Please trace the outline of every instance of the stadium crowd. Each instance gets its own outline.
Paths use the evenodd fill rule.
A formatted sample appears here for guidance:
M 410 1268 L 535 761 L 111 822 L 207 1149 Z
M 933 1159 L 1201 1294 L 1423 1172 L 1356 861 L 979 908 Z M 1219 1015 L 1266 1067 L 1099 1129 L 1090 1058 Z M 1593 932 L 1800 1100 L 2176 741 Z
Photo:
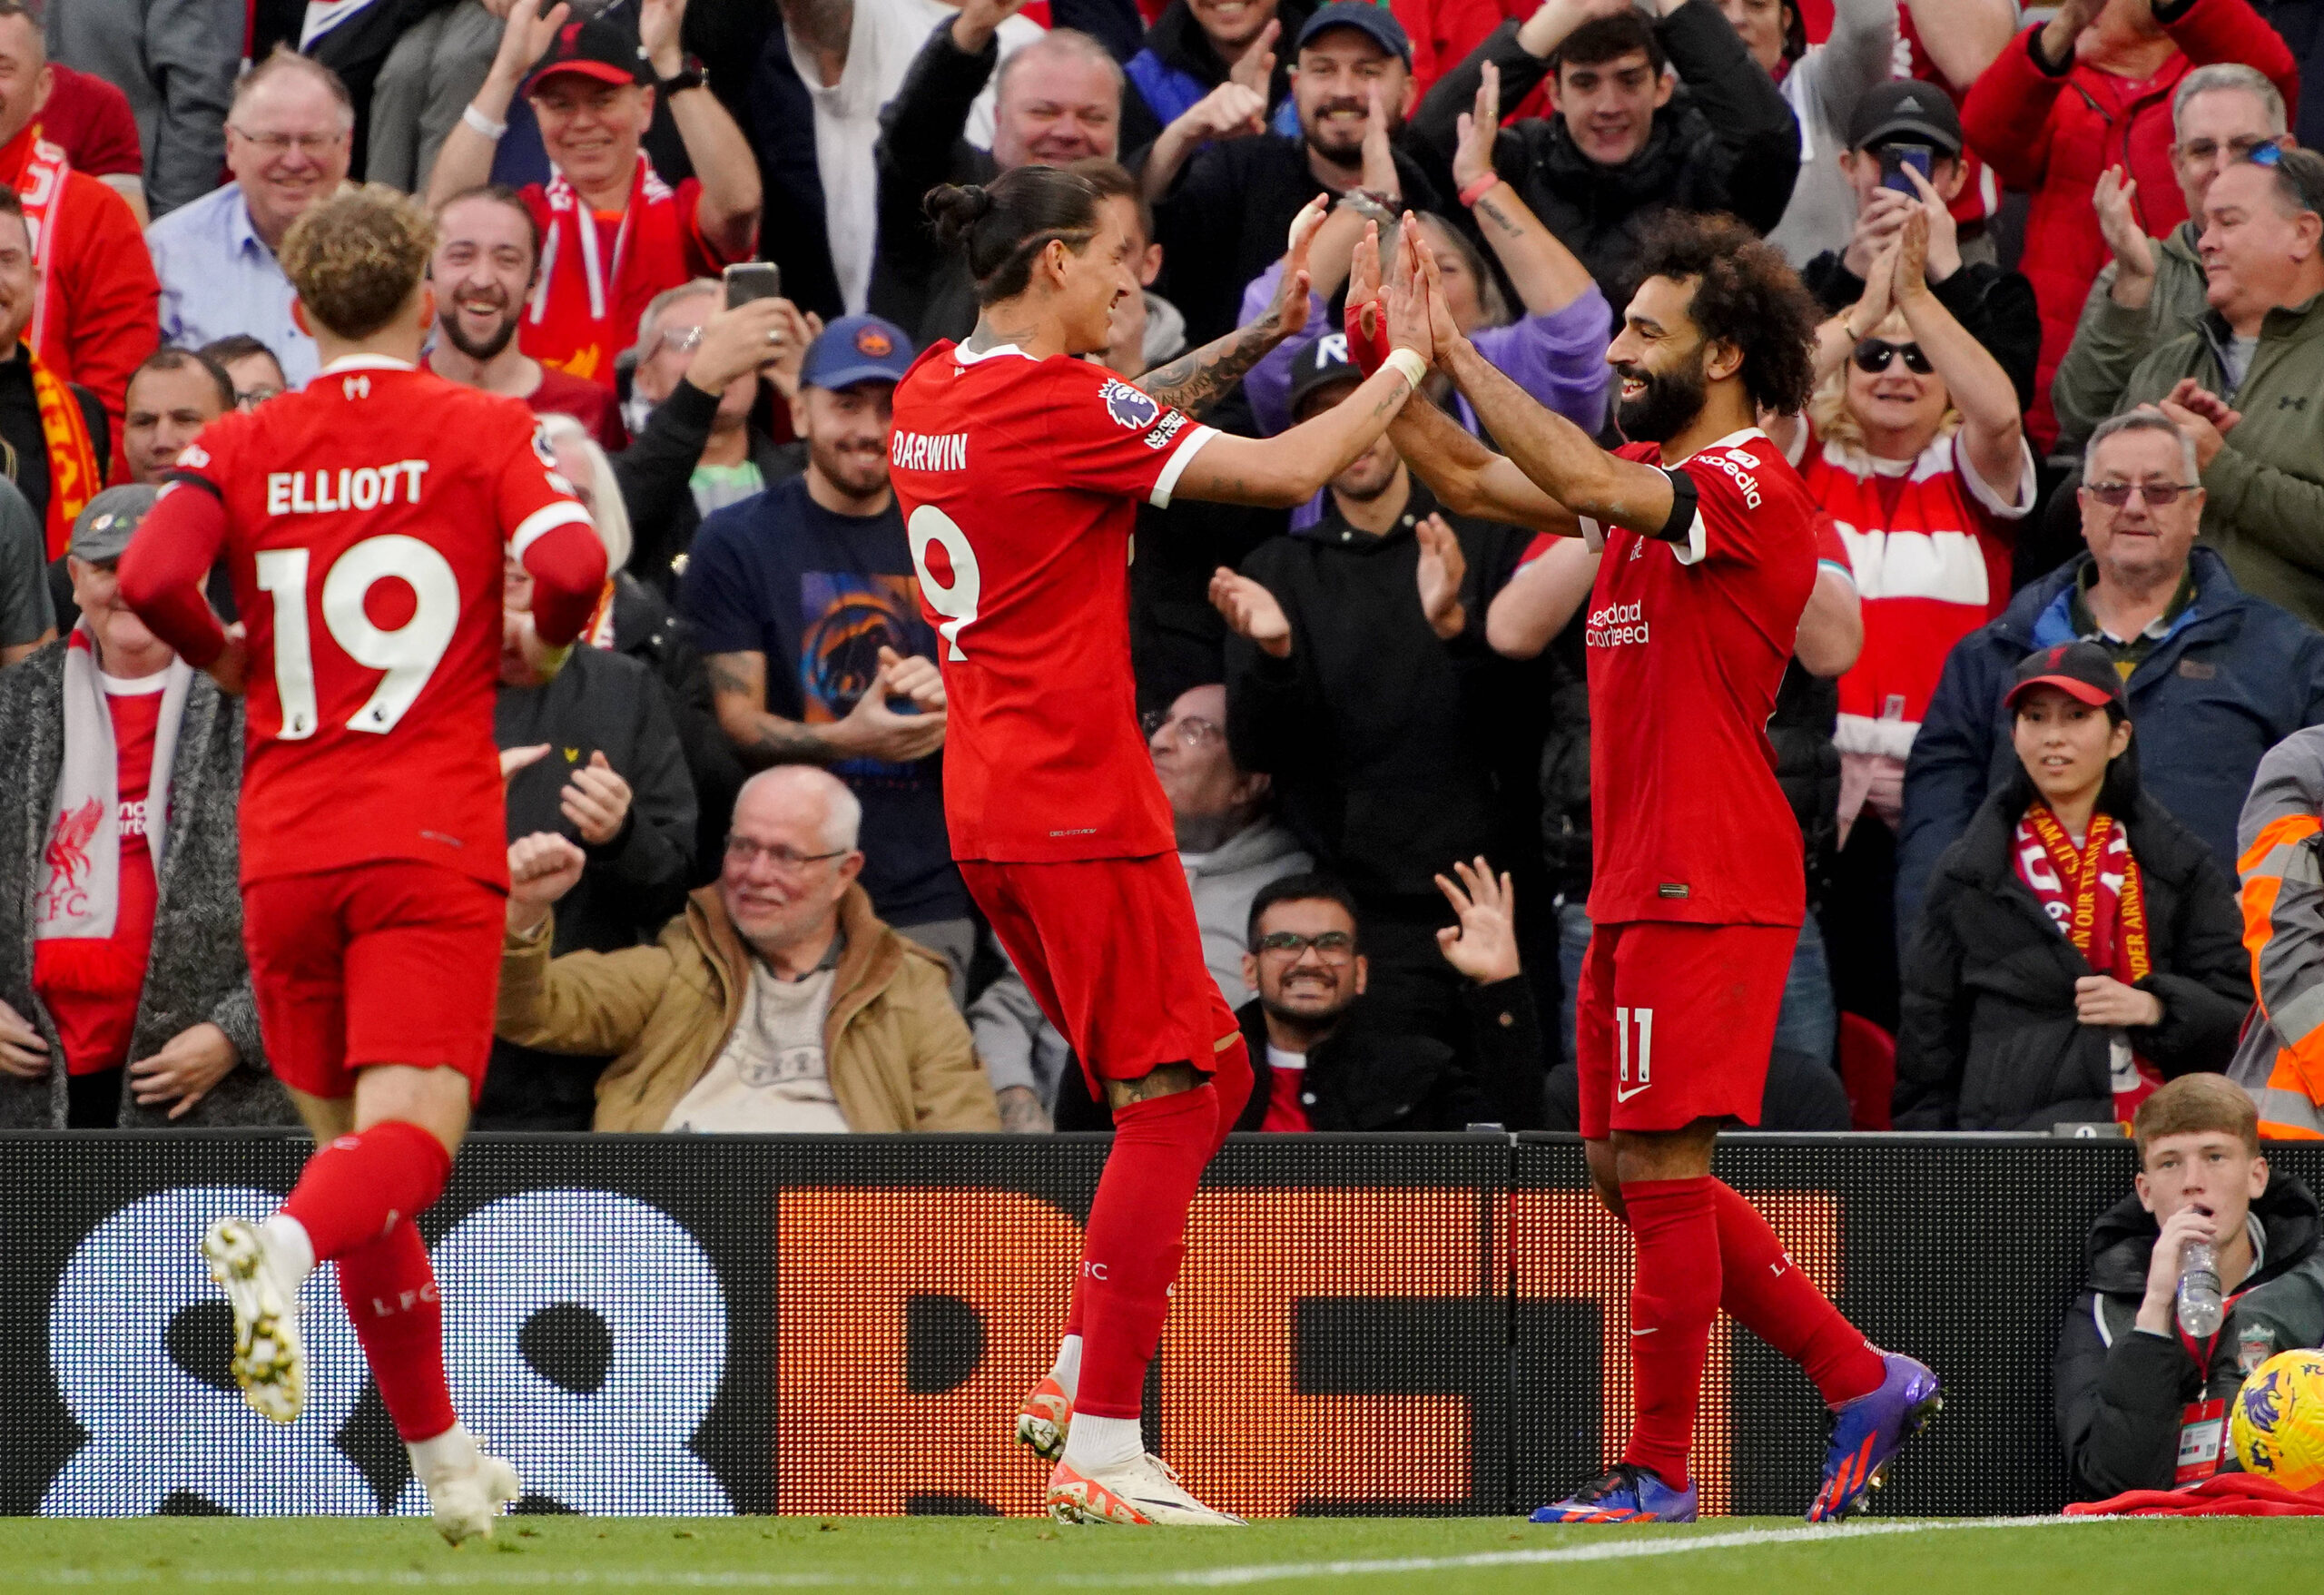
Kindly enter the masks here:
M 1137 245 L 1105 364 L 1135 379 L 1239 326 L 1265 358 L 1189 408 L 1222 430 L 1265 436 L 1343 401 L 1361 379 L 1338 328 L 1364 225 L 1418 228 L 1463 332 L 1534 400 L 1612 441 L 1608 349 L 1648 224 L 1669 210 L 1728 212 L 1779 245 L 1825 312 L 1805 411 L 1761 417 L 1820 507 L 1818 576 L 1769 735 L 1811 882 L 1763 1108 L 1769 1128 L 2028 1129 L 2129 1123 L 2166 1082 L 2232 1077 L 2167 1098 L 2157 1136 L 2221 1135 L 2324 1137 L 2324 176 L 2321 0 L 0 0 L 0 1123 L 12 1127 L 284 1124 L 240 951 L 234 802 L 241 713 L 119 602 L 113 569 L 168 468 L 210 420 L 310 379 L 317 359 L 274 251 L 303 210 L 349 180 L 420 193 L 437 217 L 435 372 L 529 404 L 594 517 L 614 572 L 573 659 L 552 670 L 527 624 L 530 578 L 509 564 L 497 714 L 512 852 L 540 864 L 511 897 L 482 1129 L 860 1132 L 1098 1127 L 1108 1117 L 970 904 L 944 831 L 944 714 L 914 707 L 943 644 L 918 602 L 919 558 L 889 485 L 891 392 L 918 351 L 973 325 L 972 287 L 921 212 L 925 190 L 1039 162 L 1092 180 Z M 1141 508 L 1129 616 L 1137 692 L 1215 980 L 1241 1019 L 1260 1078 L 1241 1127 L 1273 1132 L 1574 1127 L 1573 986 L 1590 937 L 1590 742 L 1583 660 L 1596 553 L 1452 512 L 1385 440 L 1289 513 L 1183 502 Z M 2101 1225 L 2092 1368 L 2181 1243 L 2178 1195 Z M 2113 1385 L 2068 1414 L 2093 1488 L 2151 1475 L 2160 1427 L 2127 1434 Z M 2316 1250 L 2315 1200 L 2260 1167 L 2248 1201 L 2271 1276 Z M 1323 192 L 1307 306 L 1281 290 L 1286 224 Z M 723 269 L 757 259 L 780 268 L 780 292 L 730 303 Z

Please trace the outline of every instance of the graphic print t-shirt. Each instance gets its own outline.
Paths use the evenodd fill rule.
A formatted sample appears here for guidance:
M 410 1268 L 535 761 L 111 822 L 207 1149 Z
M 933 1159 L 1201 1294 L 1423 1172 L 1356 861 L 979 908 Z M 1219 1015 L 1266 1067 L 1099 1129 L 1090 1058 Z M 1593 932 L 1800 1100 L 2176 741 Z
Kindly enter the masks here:
M 1128 626 L 1129 542 L 1139 502 L 1166 508 L 1181 473 L 1216 433 L 1094 364 L 1061 356 L 1037 360 L 1009 345 L 973 356 L 940 342 L 922 355 L 896 390 L 891 470 L 921 580 L 921 603 L 937 632 L 948 696 L 947 812 L 955 856 L 1002 863 L 1150 856 L 1175 850 L 1175 828 L 1137 716 Z
M 892 507 L 878 517 L 847 517 L 816 505 L 801 476 L 705 521 L 693 544 L 682 590 L 682 607 L 703 653 L 758 652 L 766 656 L 766 710 L 809 725 L 833 724 L 852 712 L 876 672 L 882 645 L 907 656 L 936 657 L 937 639 L 921 613 L 902 518 Z M 970 903 L 946 841 L 942 791 L 943 754 L 905 763 L 859 758 L 831 766 L 862 802 L 863 885 L 881 918 L 903 926 L 967 915 Z
M 1699 508 L 1682 541 L 1669 542 L 1616 527 L 1603 528 L 1604 553 L 1589 603 L 1585 633 L 1592 735 L 1593 878 L 1588 911 L 1598 924 L 1648 921 L 1799 925 L 1805 910 L 1800 832 L 1774 774 L 1774 753 L 1766 733 L 1818 563 L 1811 505 L 1797 474 L 1766 436 L 1751 428 L 1714 443 L 1675 468 L 1695 487 Z M 1622 458 L 1659 466 L 1659 447 L 1638 443 L 1619 450 Z

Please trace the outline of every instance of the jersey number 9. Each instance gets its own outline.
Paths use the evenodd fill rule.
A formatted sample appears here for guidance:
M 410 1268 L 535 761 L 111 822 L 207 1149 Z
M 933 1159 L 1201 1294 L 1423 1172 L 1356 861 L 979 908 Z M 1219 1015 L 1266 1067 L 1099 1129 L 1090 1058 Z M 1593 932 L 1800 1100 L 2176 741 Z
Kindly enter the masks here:
M 980 567 L 961 527 L 940 507 L 925 504 L 911 514 L 907 526 L 908 537 L 922 595 L 931 608 L 946 619 L 935 629 L 950 647 L 949 658 L 955 661 L 967 660 L 960 643 L 960 631 L 977 618 L 981 586 Z M 941 548 L 949 567 L 949 578 L 941 578 L 931 569 L 928 556 L 931 544 Z
M 320 605 L 325 626 L 341 649 L 359 665 L 385 672 L 371 695 L 346 723 L 349 730 L 385 734 L 406 714 L 451 643 L 460 607 L 458 580 L 448 560 L 430 545 L 407 535 L 382 535 L 356 543 L 333 563 L 323 581 Z M 309 549 L 266 550 L 256 555 L 257 586 L 274 598 L 273 657 L 281 718 L 278 740 L 303 740 L 314 735 L 320 722 L 308 618 Z M 392 576 L 407 583 L 416 600 L 410 618 L 392 631 L 376 625 L 365 611 L 365 598 L 375 583 Z

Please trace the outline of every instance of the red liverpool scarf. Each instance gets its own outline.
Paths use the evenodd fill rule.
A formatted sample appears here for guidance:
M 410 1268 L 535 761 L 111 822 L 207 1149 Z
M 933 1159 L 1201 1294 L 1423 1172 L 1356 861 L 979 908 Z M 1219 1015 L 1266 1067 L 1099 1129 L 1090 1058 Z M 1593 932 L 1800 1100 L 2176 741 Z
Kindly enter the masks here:
M 2019 822 L 2015 840 L 2016 871 L 2053 921 L 2096 971 L 2106 974 L 2133 986 L 2152 973 L 2151 947 L 2141 873 L 2128 846 L 2126 829 L 2108 814 L 2093 814 L 2084 845 L 2078 850 L 2047 805 L 2036 801 Z M 2132 1052 L 2115 1062 L 2113 1089 L 2118 1117 L 2127 1123 L 2142 1101 L 2163 1082 L 2158 1068 Z
M 672 252 L 671 240 L 684 225 L 675 212 L 677 196 L 640 153 L 609 261 L 605 259 L 596 214 L 562 172 L 554 172 L 545 193 L 551 213 L 544 240 L 539 276 L 528 306 L 527 349 L 538 359 L 578 378 L 611 387 L 613 358 L 635 336 L 635 324 L 623 325 L 624 283 L 643 241 L 651 269 Z

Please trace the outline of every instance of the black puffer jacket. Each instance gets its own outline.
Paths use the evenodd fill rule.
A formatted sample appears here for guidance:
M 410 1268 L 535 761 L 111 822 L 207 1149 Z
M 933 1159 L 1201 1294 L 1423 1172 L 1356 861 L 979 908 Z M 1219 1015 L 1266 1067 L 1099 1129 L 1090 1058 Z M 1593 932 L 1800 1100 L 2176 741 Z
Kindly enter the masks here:
M 1894 1117 L 1896 1129 L 2038 1130 L 2054 1124 L 2113 1119 L 2107 1031 L 2076 1021 L 2073 982 L 2094 972 L 2015 874 L 2011 848 L 2023 802 L 2006 789 L 1989 798 L 1938 864 L 1905 966 Z M 2153 970 L 2140 985 L 2162 999 L 2163 1023 L 2131 1031 L 2132 1046 L 2169 1077 L 2227 1068 L 2252 996 L 2235 887 L 2202 841 L 2142 793 L 2128 822 L 2129 842 L 2145 889 Z
M 1812 911 L 1828 884 L 1837 842 L 1841 761 L 1834 742 L 1838 697 L 1837 678 L 1822 679 L 1812 674 L 1795 659 L 1787 665 L 1767 731 L 1776 754 L 1776 775 L 1801 832 L 1805 855 L 1807 900 Z
M 1611 168 L 1590 160 L 1568 134 L 1561 116 L 1525 119 L 1502 129 L 1493 162 L 1539 219 L 1580 259 L 1618 310 L 1634 290 L 1640 236 L 1647 224 L 1667 210 L 1729 212 L 1763 233 L 1776 226 L 1789 201 L 1798 171 L 1800 135 L 1793 112 L 1713 4 L 1689 4 L 1654 25 L 1683 86 L 1655 116 L 1648 143 L 1631 160 Z M 1411 123 L 1411 139 L 1447 169 L 1458 144 L 1458 117 L 1472 107 L 1484 62 L 1498 65 L 1502 105 L 1512 106 L 1548 75 L 1547 64 L 1517 44 L 1518 23 L 1504 24 L 1432 89 Z
M 2084 1288 L 2062 1323 L 2053 1364 L 2054 1410 L 2077 1500 L 2099 1499 L 2133 1489 L 2168 1489 L 2172 1484 L 2181 1409 L 2190 1401 L 2231 1395 L 2240 1384 L 2246 1360 L 2324 1341 L 2324 1252 L 2319 1252 L 2318 1199 L 2299 1179 L 2278 1171 L 2250 1210 L 2265 1240 L 2257 1265 L 2241 1288 L 2206 1365 L 2201 1367 L 2177 1337 L 2141 1333 L 2134 1327 L 2158 1232 L 2157 1222 L 2132 1195 L 2101 1216 L 2086 1239 Z

